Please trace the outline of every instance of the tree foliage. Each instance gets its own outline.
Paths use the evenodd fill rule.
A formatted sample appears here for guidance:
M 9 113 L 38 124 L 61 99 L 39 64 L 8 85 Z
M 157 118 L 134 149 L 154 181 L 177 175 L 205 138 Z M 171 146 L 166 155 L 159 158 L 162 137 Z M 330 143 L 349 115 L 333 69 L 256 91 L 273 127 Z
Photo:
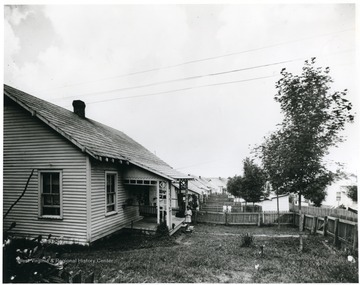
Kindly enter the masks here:
M 252 159 L 246 158 L 244 161 L 244 173 L 242 181 L 242 185 L 240 194 L 243 199 L 248 202 L 259 202 L 262 195 L 264 195 L 265 186 L 265 182 L 266 182 L 263 170 L 257 165 L 256 165 Z
M 235 177 L 230 177 L 228 178 L 227 187 L 227 191 L 231 194 L 236 197 L 240 197 L 240 190 L 242 177 L 240 176 L 233 176 Z
M 229 178 L 227 185 L 227 190 L 234 196 L 243 198 L 247 202 L 256 202 L 260 201 L 260 197 L 264 195 L 265 187 L 265 176 L 263 171 L 260 167 L 256 165 L 252 159 L 246 158 L 243 163 L 244 163 L 243 167 L 244 171 L 243 172 L 243 176 L 234 176 L 233 178 Z
M 353 186 L 348 186 L 348 191 L 347 196 L 353 200 L 355 202 L 357 202 L 357 185 L 351 185 Z
M 275 99 L 280 105 L 284 118 L 278 130 L 265 138 L 264 143 L 257 148 L 268 178 L 274 188 L 280 191 L 287 191 L 301 194 L 319 206 L 324 199 L 326 186 L 332 182 L 335 174 L 325 168 L 323 160 L 330 147 L 343 140 L 339 133 L 345 128 L 345 123 L 353 121 L 354 117 L 351 113 L 352 105 L 345 97 L 348 90 L 340 92 L 331 92 L 330 85 L 333 81 L 329 75 L 329 68 L 324 69 L 315 67 L 315 57 L 310 62 L 306 60 L 301 75 L 294 75 L 285 69 L 281 71 L 282 78 L 276 84 L 277 92 Z

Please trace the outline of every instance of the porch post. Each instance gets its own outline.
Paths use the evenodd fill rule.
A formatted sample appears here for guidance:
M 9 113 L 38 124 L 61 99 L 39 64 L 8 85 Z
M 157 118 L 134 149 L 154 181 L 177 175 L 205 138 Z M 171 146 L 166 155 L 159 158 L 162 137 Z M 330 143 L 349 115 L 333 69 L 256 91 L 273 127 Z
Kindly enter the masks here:
M 170 181 L 167 182 L 168 186 L 166 188 L 166 209 L 167 219 L 166 219 L 169 230 L 171 230 L 172 226 L 172 221 L 171 214 L 172 216 L 171 209 L 171 185 Z
M 182 194 L 182 190 L 185 190 L 185 205 L 184 214 L 186 214 L 188 203 L 188 180 L 186 179 L 179 179 L 179 189 Z
M 160 182 L 158 179 L 156 186 L 157 184 L 157 193 L 156 191 L 157 195 L 156 193 L 157 197 L 157 224 L 160 224 L 160 206 L 159 201 L 160 203 L 159 194 Z

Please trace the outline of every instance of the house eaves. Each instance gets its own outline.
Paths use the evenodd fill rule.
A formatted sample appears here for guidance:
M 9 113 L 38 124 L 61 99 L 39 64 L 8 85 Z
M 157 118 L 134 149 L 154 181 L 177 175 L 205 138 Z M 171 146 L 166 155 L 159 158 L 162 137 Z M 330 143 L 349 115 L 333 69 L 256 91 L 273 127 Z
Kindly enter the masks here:
M 86 153 L 92 157 L 98 160 L 101 160 L 100 156 L 96 155 L 80 143 L 75 139 L 69 135 L 60 128 L 56 126 L 39 114 L 25 103 L 21 101 L 14 97 L 5 90 L 4 91 L 5 93 L 7 97 L 8 97 L 27 111 L 33 116 L 37 118 L 47 125 L 62 136 L 68 140 L 73 144 L 79 148 L 83 153 Z

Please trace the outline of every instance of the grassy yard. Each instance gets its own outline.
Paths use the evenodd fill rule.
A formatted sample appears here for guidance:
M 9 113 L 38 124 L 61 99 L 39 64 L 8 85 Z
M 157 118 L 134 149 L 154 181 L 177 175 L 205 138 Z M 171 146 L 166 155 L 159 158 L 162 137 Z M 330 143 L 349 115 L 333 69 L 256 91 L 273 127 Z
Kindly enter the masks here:
M 358 283 L 358 264 L 347 262 L 347 254 L 339 251 L 335 254 L 323 244 L 324 238 L 320 236 L 308 236 L 304 238 L 304 251 L 300 255 L 297 251 L 298 239 L 293 237 L 271 237 L 262 235 L 297 234 L 297 229 L 284 227 L 279 230 L 275 227 L 230 227 L 199 224 L 195 226 L 195 230 L 192 234 L 179 232 L 168 239 L 161 239 L 150 236 L 144 236 L 132 234 L 114 236 L 108 240 L 99 242 L 86 250 L 76 249 L 72 252 L 63 253 L 61 258 L 68 262 L 68 269 L 75 272 L 81 269 L 84 273 L 95 271 L 95 281 L 103 283 L 111 282 L 120 283 L 168 283 L 172 282 L 181 283 L 296 283 L 310 282 L 315 283 Z M 255 234 L 254 246 L 250 247 L 241 247 L 241 235 L 245 233 Z M 264 245 L 264 256 L 259 255 L 260 245 Z

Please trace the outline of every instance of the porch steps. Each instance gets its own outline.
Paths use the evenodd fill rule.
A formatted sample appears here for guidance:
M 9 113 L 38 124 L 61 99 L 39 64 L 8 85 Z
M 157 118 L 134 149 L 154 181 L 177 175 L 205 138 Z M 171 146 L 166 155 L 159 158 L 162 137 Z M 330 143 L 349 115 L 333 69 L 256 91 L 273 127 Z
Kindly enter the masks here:
M 152 217 L 142 217 L 142 219 L 132 223 L 126 226 L 125 228 L 128 229 L 140 232 L 146 234 L 155 234 L 156 232 L 157 226 L 157 222 L 156 218 Z M 169 231 L 169 234 L 172 235 L 182 227 L 183 223 L 185 220 L 185 218 L 180 218 L 173 216 L 172 219 L 172 223 L 174 224 L 174 228 Z

